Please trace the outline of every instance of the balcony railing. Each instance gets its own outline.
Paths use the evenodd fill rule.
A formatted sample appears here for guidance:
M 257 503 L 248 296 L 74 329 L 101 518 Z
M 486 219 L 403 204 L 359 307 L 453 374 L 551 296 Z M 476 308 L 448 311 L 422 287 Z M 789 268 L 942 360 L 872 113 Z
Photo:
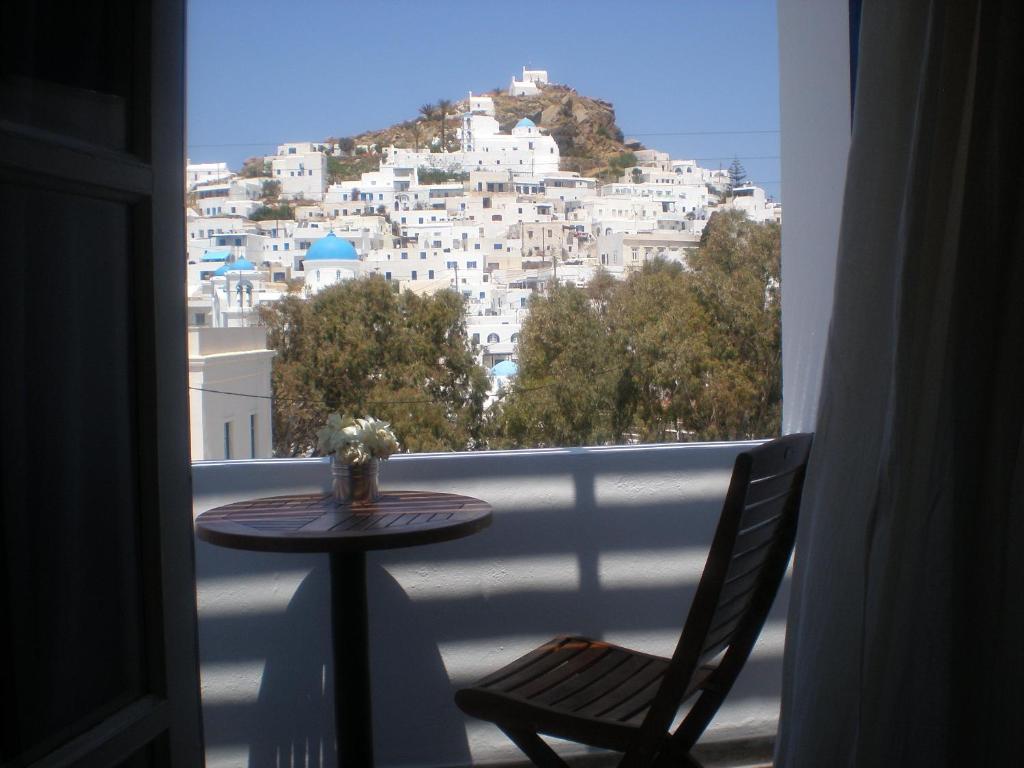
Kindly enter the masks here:
M 745 444 L 729 443 L 398 456 L 382 467 L 382 486 L 457 492 L 485 499 L 495 508 L 492 527 L 468 538 L 425 547 L 368 554 L 372 683 L 377 764 L 383 766 L 461 766 L 524 761 L 521 755 L 495 727 L 464 719 L 452 701 L 452 690 L 557 634 L 576 631 L 660 654 L 671 653 L 705 560 L 735 455 Z M 208 766 L 269 765 L 334 765 L 329 631 L 327 556 L 233 551 L 196 541 L 202 695 Z M 777 725 L 786 595 L 785 588 L 735 689 L 705 735 L 704 741 L 767 746 Z M 242 498 L 326 490 L 329 473 L 324 460 L 200 462 L 194 465 L 195 513 Z M 568 745 L 564 753 L 584 754 L 585 749 Z

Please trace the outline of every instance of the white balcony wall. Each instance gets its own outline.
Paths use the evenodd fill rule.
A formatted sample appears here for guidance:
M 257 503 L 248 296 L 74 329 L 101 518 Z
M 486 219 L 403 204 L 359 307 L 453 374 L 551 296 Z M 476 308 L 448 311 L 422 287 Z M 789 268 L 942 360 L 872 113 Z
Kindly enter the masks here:
M 429 546 L 368 554 L 368 573 L 376 761 L 381 766 L 459 766 L 523 760 L 521 754 L 492 725 L 466 720 L 452 702 L 453 690 L 561 632 L 579 632 L 661 654 L 671 653 L 704 563 L 736 453 L 744 443 L 397 456 L 382 467 L 383 489 L 411 488 L 462 493 L 484 499 L 495 507 L 492 527 L 468 538 Z M 321 555 L 270 554 L 229 550 L 196 541 L 196 557 L 203 706 L 208 766 L 334 765 L 328 581 L 328 557 Z M 768 740 L 776 730 L 787 595 L 784 587 L 753 656 L 704 740 Z M 242 498 L 327 490 L 329 472 L 325 460 L 200 462 L 193 465 L 195 513 Z M 562 745 L 567 753 L 585 751 L 576 745 Z

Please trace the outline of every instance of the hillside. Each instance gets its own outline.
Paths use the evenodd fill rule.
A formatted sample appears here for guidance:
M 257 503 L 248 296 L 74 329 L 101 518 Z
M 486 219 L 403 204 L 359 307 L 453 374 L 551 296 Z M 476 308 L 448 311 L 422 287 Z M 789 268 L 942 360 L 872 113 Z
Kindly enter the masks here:
M 522 117 L 528 117 L 552 135 L 559 147 L 562 169 L 611 180 L 619 176 L 623 165 L 629 165 L 629 157 L 620 159 L 623 154 L 641 147 L 636 144 L 624 145 L 622 132 L 616 124 L 614 106 L 606 101 L 581 95 L 569 86 L 550 84 L 541 86 L 541 93 L 535 96 L 511 97 L 504 90 L 488 93 L 494 99 L 497 119 L 502 130 L 509 131 Z M 374 164 L 374 156 L 379 149 L 390 145 L 410 147 L 440 146 L 442 123 L 437 105 L 430 104 L 422 106 L 417 118 L 381 129 L 365 132 L 351 138 L 353 145 L 372 147 L 368 153 L 361 153 L 349 158 L 332 158 L 330 171 L 333 181 L 354 178 Z M 452 103 L 448 109 L 444 127 L 445 143 L 449 149 L 457 149 L 456 131 L 460 125 L 457 116 L 467 105 L 464 100 Z

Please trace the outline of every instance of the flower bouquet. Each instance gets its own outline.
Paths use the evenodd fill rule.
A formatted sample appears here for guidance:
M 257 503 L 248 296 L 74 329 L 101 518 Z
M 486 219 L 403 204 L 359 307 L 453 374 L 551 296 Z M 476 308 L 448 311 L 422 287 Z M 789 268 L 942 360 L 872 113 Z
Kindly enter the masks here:
M 388 423 L 370 417 L 360 418 L 335 413 L 330 415 L 326 425 L 317 432 L 318 449 L 321 453 L 331 456 L 332 485 L 336 503 L 344 505 L 371 503 L 379 497 L 378 473 L 379 461 L 387 459 L 399 449 L 399 444 Z

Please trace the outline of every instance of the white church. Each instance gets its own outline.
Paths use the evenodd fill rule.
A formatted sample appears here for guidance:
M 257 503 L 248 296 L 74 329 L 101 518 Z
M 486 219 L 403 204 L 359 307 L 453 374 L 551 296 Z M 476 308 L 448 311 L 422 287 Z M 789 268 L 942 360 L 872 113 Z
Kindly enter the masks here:
M 383 165 L 396 168 L 415 168 L 424 167 L 453 172 L 486 171 L 511 172 L 513 176 L 521 175 L 534 177 L 559 171 L 560 158 L 559 149 L 554 139 L 541 131 L 531 119 L 525 117 L 513 127 L 511 133 L 502 133 L 496 115 L 493 98 L 486 96 L 475 96 L 470 92 L 466 109 L 461 115 L 461 126 L 457 131 L 462 149 L 451 152 L 429 152 L 391 146 L 384 150 Z

